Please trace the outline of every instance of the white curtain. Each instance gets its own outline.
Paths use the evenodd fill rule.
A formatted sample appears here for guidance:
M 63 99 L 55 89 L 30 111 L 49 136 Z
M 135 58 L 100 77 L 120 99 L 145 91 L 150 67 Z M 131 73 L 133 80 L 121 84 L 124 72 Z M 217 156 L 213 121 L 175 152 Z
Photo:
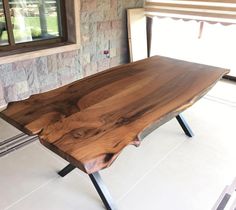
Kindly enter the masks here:
M 153 55 L 161 55 L 189 61 L 194 62 L 221 67 L 228 68 L 232 69 L 230 75 L 236 76 L 236 64 L 235 60 L 236 38 L 236 24 L 225 25 L 219 24 L 221 23 L 211 24 L 206 21 L 201 29 L 202 22 L 194 20 L 186 21 L 182 19 L 165 18 L 161 18 L 155 17 L 153 24 L 153 35 L 151 53 Z

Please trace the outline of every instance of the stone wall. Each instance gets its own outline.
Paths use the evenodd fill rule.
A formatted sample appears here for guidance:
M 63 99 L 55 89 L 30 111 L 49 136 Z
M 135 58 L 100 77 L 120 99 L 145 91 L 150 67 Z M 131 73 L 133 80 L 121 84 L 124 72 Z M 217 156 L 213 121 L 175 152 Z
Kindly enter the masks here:
M 81 78 L 120 64 L 128 62 L 128 46 L 126 20 L 126 9 L 128 8 L 143 7 L 143 0 L 81 0 L 81 46 L 80 50 L 41 57 L 29 60 L 0 65 L 0 107 L 5 105 L 10 102 L 24 99 L 35 93 L 44 92 L 61 86 Z M 108 57 L 104 55 L 104 50 L 109 50 L 110 54 Z

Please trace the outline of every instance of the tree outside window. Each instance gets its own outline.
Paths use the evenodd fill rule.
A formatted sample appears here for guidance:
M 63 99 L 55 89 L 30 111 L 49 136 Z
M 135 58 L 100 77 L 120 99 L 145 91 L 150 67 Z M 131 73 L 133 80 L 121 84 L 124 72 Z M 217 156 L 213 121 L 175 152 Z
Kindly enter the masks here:
M 0 0 L 0 48 L 13 49 L 18 45 L 24 43 L 30 44 L 31 43 L 41 43 L 40 41 L 47 40 L 49 41 L 45 43 L 54 42 L 62 42 L 64 37 L 65 24 L 63 24 L 65 16 L 63 12 L 63 4 L 62 0 Z

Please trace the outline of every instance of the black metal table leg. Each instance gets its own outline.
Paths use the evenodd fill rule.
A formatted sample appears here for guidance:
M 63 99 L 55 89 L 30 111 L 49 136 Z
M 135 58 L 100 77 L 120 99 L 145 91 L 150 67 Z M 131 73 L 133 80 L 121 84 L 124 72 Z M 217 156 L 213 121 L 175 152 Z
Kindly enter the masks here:
M 63 177 L 67 175 L 69 173 L 76 168 L 76 167 L 70 164 L 68 165 L 63 169 L 59 172 L 57 173 L 62 177 Z
M 96 173 L 90 174 L 89 175 L 89 176 L 95 187 L 99 195 L 105 206 L 107 210 L 113 210 L 117 209 L 114 204 L 113 200 L 109 192 L 101 178 L 100 174 L 97 171 Z
M 176 118 L 178 121 L 180 125 L 184 131 L 187 136 L 192 137 L 194 136 L 194 133 L 193 132 L 186 121 L 185 121 L 184 117 L 180 114 L 177 116 L 176 117 Z

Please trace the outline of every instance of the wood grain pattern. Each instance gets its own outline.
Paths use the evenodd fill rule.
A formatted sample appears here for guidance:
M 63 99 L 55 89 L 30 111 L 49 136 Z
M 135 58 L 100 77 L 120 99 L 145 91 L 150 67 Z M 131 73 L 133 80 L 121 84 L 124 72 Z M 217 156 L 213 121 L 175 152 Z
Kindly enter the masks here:
M 1 116 L 9 122 L 28 134 L 33 135 L 38 133 L 41 143 L 71 163 L 87 173 L 92 173 L 109 166 L 126 146 L 131 144 L 136 146 L 140 145 L 140 141 L 152 130 L 174 117 L 191 105 L 204 95 L 228 70 L 204 65 L 187 62 L 159 56 L 155 56 L 147 59 L 114 68 L 78 81 L 63 87 L 43 94 L 35 95 L 24 101 L 11 103 L 7 109 L 1 113 Z

